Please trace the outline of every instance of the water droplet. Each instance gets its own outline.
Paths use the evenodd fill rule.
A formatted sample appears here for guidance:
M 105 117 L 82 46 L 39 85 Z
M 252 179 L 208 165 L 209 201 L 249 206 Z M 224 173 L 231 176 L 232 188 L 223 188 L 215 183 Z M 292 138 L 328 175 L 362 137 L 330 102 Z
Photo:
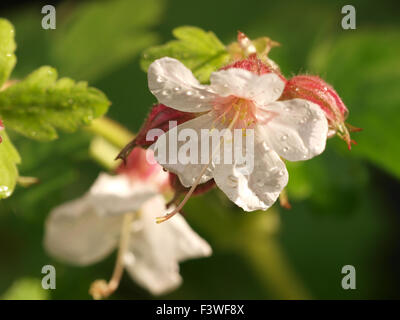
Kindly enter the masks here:
M 164 96 L 168 96 L 169 95 L 169 91 L 167 90 L 163 90 L 161 94 Z
M 135 265 L 134 264 L 136 259 L 133 253 L 129 251 L 127 251 L 124 255 L 124 263 L 129 266 Z
M 187 97 L 188 96 L 192 96 L 193 94 L 193 92 L 189 90 L 189 91 L 186 92 Z
M 159 75 L 156 79 L 157 82 L 159 83 L 163 82 L 163 78 L 160 76 Z
M 287 140 L 288 136 L 289 135 L 284 134 L 286 135 L 281 136 L 281 140 L 283 141 Z
M 268 151 L 266 152 L 270 151 L 270 147 L 268 146 L 266 142 L 263 142 L 262 144 L 265 151 Z
M 284 170 L 280 170 L 278 174 L 281 178 L 284 174 Z
M 173 90 L 176 92 L 180 91 L 181 88 L 179 87 L 175 87 Z
M 286 112 L 290 112 L 292 109 L 292 107 L 291 106 L 287 106 L 285 109 Z
M 324 91 L 328 91 L 328 88 L 326 87 L 323 88 Z
M 284 147 L 283 150 L 283 152 L 286 152 L 284 153 L 288 152 L 289 148 L 288 147 Z
M 206 97 L 202 95 L 198 98 L 201 100 L 204 100 L 205 98 Z
M 238 183 L 238 178 L 233 175 L 229 175 L 231 176 L 228 176 L 227 182 L 229 186 L 234 188 L 237 187 Z

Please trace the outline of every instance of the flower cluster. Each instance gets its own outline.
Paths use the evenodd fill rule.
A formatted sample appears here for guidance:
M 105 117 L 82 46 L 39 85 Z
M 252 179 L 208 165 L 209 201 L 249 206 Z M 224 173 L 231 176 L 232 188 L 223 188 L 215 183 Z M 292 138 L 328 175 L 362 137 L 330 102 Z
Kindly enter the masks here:
M 135 139 L 124 148 L 117 157 L 125 161 L 113 175 L 102 173 L 88 192 L 82 197 L 55 208 L 47 221 L 45 243 L 48 252 L 61 259 L 77 265 L 87 265 L 101 260 L 118 247 L 116 267 L 110 281 L 99 280 L 94 282 L 90 290 L 94 298 L 108 297 L 117 288 L 124 268 L 141 285 L 154 294 L 160 294 L 175 288 L 180 282 L 178 262 L 191 258 L 208 256 L 212 252 L 210 246 L 192 230 L 179 213 L 186 202 L 192 195 L 201 194 L 216 186 L 233 202 L 245 211 L 266 210 L 273 205 L 283 192 L 280 201 L 289 207 L 284 189 L 290 178 L 284 161 L 305 161 L 321 154 L 325 148 L 327 138 L 336 134 L 351 145 L 350 131 L 360 130 L 345 123 L 349 111 L 334 89 L 317 76 L 301 75 L 286 79 L 277 64 L 268 57 L 269 50 L 279 44 L 267 38 L 262 38 L 262 48 L 239 32 L 238 41 L 227 47 L 233 60 L 212 73 L 208 84 L 202 84 L 182 62 L 168 56 L 155 60 L 148 69 L 148 87 L 158 101 L 152 108 Z M 153 222 L 163 222 L 175 216 L 170 222 L 158 226 Z
M 46 224 L 44 244 L 48 252 L 53 256 L 70 264 L 82 266 L 93 264 L 105 258 L 118 247 L 118 256 L 113 275 L 110 281 L 98 280 L 93 283 L 90 292 L 95 299 L 107 297 L 117 289 L 124 267 L 136 282 L 155 295 L 165 293 L 177 287 L 181 282 L 178 263 L 191 258 L 210 256 L 211 252 L 210 246 L 192 230 L 180 214 L 171 223 L 158 226 L 153 222 L 155 218 L 168 212 L 163 194 L 168 193 L 170 188 L 168 175 L 158 164 L 150 164 L 145 160 L 152 156 L 151 151 L 136 147 L 127 158 L 127 162 L 119 167 L 116 175 L 101 173 L 88 192 L 80 198 L 66 203 L 52 210 Z

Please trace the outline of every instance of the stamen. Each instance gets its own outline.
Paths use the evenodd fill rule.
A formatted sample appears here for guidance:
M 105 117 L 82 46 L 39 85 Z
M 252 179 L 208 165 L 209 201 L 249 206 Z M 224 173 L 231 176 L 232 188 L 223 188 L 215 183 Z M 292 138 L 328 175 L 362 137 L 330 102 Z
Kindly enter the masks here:
M 220 141 L 216 148 L 212 153 L 209 159 L 209 161 L 202 169 L 199 175 L 196 179 L 194 183 L 179 205 L 170 213 L 165 215 L 166 216 L 158 217 L 156 219 L 156 223 L 161 223 L 167 221 L 180 211 L 191 196 L 195 190 L 197 186 L 198 186 L 203 175 L 211 163 L 213 158 L 217 151 L 219 151 L 219 150 L 224 138 L 222 136 L 220 140 Z M 239 116 L 240 112 L 240 110 L 236 111 L 235 115 L 227 129 L 230 131 L 235 124 Z
M 97 300 L 109 297 L 118 287 L 123 274 L 124 266 L 124 258 L 128 248 L 131 231 L 130 229 L 133 218 L 136 215 L 132 213 L 127 213 L 124 217 L 122 227 L 118 253 L 113 273 L 111 278 L 108 283 L 104 280 L 97 280 L 93 282 L 90 288 L 89 292 L 95 300 Z

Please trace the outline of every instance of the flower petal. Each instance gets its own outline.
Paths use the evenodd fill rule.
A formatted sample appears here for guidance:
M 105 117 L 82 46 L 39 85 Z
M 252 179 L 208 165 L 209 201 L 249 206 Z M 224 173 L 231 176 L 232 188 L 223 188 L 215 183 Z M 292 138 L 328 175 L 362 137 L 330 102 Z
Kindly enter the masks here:
M 185 187 L 190 187 L 195 181 L 209 158 L 201 149 L 201 129 L 211 129 L 215 118 L 214 117 L 213 113 L 210 112 L 188 121 L 170 130 L 158 138 L 157 142 L 150 147 L 155 151 L 154 156 L 157 162 L 166 169 L 178 175 L 181 182 Z M 189 143 L 189 138 L 185 141 L 177 141 L 179 136 L 185 132 L 184 130 L 192 132 L 191 138 L 194 148 L 194 150 L 197 154 L 196 160 L 186 163 L 179 162 L 178 151 L 182 149 L 183 144 Z M 210 165 L 206 172 L 203 175 L 199 183 L 204 183 L 212 178 L 212 165 Z M 212 142 L 209 145 L 209 155 L 211 155 L 212 151 L 211 152 Z M 201 161 L 201 156 L 203 156 L 207 161 Z M 172 145 L 176 142 L 176 146 Z M 172 153 L 173 157 L 169 154 Z
M 241 97 L 247 99 L 252 100 L 257 104 L 261 106 L 277 100 L 283 91 L 285 84 L 283 80 L 279 76 L 274 73 L 270 73 L 261 75 L 258 75 L 246 70 L 238 68 L 230 68 L 232 69 L 223 70 L 212 73 L 210 78 L 211 84 L 211 88 L 221 96 L 229 96 L 231 95 Z
M 85 195 L 84 197 L 68 202 L 52 210 L 46 222 L 45 230 L 44 245 L 48 253 L 56 258 L 69 263 L 82 266 L 94 263 L 100 261 L 113 251 L 117 244 L 123 216 L 112 216 L 104 217 L 99 215 L 89 195 Z
M 113 176 L 105 173 L 101 173 L 92 186 L 89 191 L 89 195 L 93 206 L 98 214 L 103 215 L 123 214 L 139 210 L 143 203 L 158 194 L 156 186 L 149 183 L 138 182 L 133 184 L 132 181 L 127 175 L 121 174 Z
M 140 219 L 135 222 L 141 224 L 131 236 L 130 251 L 125 258 L 125 265 L 130 275 L 135 281 L 155 295 L 163 294 L 174 289 L 180 285 L 182 281 L 179 271 L 179 262 L 187 259 L 208 256 L 211 254 L 211 249 L 207 242 L 196 234 L 179 214 L 169 221 L 159 225 L 155 224 L 155 218 L 166 213 L 164 197 L 159 196 L 148 201 L 142 208 Z
M 294 99 L 272 103 L 264 107 L 269 111 L 275 113 L 275 116 L 265 125 L 261 127 L 263 136 L 272 148 L 282 157 L 288 160 L 293 161 L 307 160 L 323 152 L 325 148 L 328 130 L 328 124 L 324 113 L 318 105 L 303 99 Z
M 148 83 L 150 91 L 156 96 L 159 102 L 178 110 L 186 112 L 202 112 L 210 110 L 213 101 L 215 100 L 216 96 L 207 86 L 201 85 L 197 79 L 193 76 L 192 72 L 179 61 L 175 59 L 166 57 L 153 61 L 148 70 Z
M 232 165 L 221 164 L 215 166 L 214 174 L 214 178 L 217 185 L 233 202 L 246 211 L 265 210 L 272 206 L 277 199 L 280 193 L 286 185 L 288 181 L 288 173 L 284 163 L 277 154 L 261 139 L 256 126 L 255 131 L 254 160 L 253 158 L 254 168 L 250 170 L 236 164 Z

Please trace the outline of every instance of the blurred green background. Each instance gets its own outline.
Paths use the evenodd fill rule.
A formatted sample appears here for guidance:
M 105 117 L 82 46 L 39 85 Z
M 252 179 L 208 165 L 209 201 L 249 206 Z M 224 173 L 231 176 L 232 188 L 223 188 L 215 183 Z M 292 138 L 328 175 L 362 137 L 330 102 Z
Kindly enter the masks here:
M 319 74 L 335 87 L 350 110 L 349 123 L 365 129 L 352 137 L 359 143 L 349 152 L 344 142 L 337 139 L 329 139 L 326 151 L 320 156 L 307 162 L 290 164 L 289 196 L 293 207 L 289 212 L 276 205 L 265 213 L 243 213 L 216 190 L 208 194 L 191 200 L 186 207 L 186 217 L 194 229 L 212 245 L 214 252 L 211 258 L 190 261 L 180 264 L 184 282 L 179 289 L 161 298 L 174 299 L 276 299 L 297 298 L 342 299 L 400 298 L 400 207 L 398 202 L 400 170 L 400 22 L 398 1 L 350 1 L 356 9 L 357 30 L 341 29 L 341 9 L 349 1 L 257 1 L 117 0 L 113 1 L 57 1 L 57 30 L 41 29 L 41 6 L 47 3 L 31 1 L 18 5 L 0 4 L 0 15 L 15 24 L 18 62 L 11 78 L 21 78 L 40 65 L 50 65 L 57 68 L 60 75 L 86 81 L 104 91 L 113 103 L 107 115 L 136 132 L 155 99 L 147 89 L 146 75 L 139 67 L 140 53 L 149 46 L 172 40 L 171 29 L 181 25 L 194 25 L 214 32 L 226 44 L 235 41 L 237 31 L 241 30 L 252 38 L 267 36 L 281 43 L 281 47 L 272 50 L 271 58 L 277 62 L 286 76 L 302 73 Z M 51 208 L 65 201 L 79 196 L 86 191 L 102 168 L 89 157 L 88 148 L 91 137 L 85 130 L 72 134 L 64 134 L 55 142 L 37 143 L 15 135 L 11 135 L 22 156 L 21 175 L 39 177 L 42 183 L 26 189 L 19 187 L 11 198 L 0 202 L 0 297 L 34 299 L 89 299 L 88 288 L 93 280 L 111 276 L 115 254 L 98 264 L 85 268 L 70 267 L 55 261 L 45 253 L 42 245 L 43 223 Z M 133 299 L 153 298 L 125 275 L 120 288 L 112 298 Z M 57 290 L 41 290 L 41 267 L 51 263 L 57 268 Z M 357 290 L 343 290 L 341 268 L 349 264 L 355 266 L 357 273 Z

